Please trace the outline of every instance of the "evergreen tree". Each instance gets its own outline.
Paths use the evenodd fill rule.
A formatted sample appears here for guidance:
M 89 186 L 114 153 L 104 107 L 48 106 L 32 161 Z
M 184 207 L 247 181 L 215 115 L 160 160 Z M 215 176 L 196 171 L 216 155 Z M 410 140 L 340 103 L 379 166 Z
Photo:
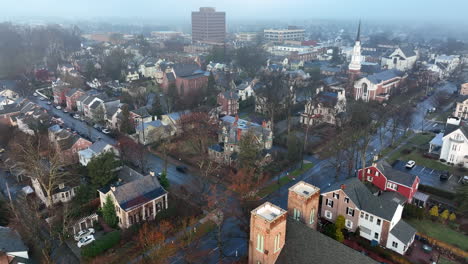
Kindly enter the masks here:
M 152 106 L 150 112 L 151 115 L 156 116 L 159 118 L 164 114 L 160 101 L 160 99 L 159 97 L 155 97 L 152 103 Z
M 257 160 L 258 160 L 260 152 L 261 151 L 253 131 L 249 129 L 244 136 L 242 134 L 239 144 L 239 148 L 238 163 L 241 168 L 251 169 L 255 169 Z
M 117 227 L 118 221 L 118 220 L 113 202 L 110 196 L 111 195 L 107 195 L 105 203 L 103 204 L 102 211 L 104 221 L 111 227 L 113 228 Z
M 217 96 L 216 91 L 216 84 L 214 76 L 212 72 L 211 72 L 208 78 L 207 89 L 207 97 L 213 96 Z
M 103 187 L 116 180 L 116 169 L 121 163 L 117 160 L 112 152 L 108 152 L 98 156 L 91 159 L 87 166 L 88 173 L 91 183 L 94 187 L 99 188 Z
M 126 104 L 124 104 L 121 109 L 122 118 L 120 126 L 120 131 L 123 133 L 127 134 L 131 134 L 135 133 L 135 131 L 134 127 L 131 122 L 129 108 L 130 107 Z
M 167 190 L 169 187 L 169 181 L 165 172 L 162 172 L 160 179 L 160 183 L 163 188 Z

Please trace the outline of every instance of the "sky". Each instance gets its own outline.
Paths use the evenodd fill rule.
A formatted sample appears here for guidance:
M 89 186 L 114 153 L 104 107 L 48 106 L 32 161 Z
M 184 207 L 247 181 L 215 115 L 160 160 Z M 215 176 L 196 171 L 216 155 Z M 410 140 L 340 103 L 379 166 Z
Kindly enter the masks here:
M 466 13 L 468 9 L 468 0 L 163 0 L 38 0 L 0 0 L 1 9 L 0 16 L 2 20 L 18 17 L 53 17 L 75 19 L 100 18 L 104 19 L 113 17 L 146 19 L 156 21 L 173 20 L 190 21 L 190 12 L 196 10 L 202 6 L 215 7 L 218 11 L 226 11 L 228 21 L 249 20 L 247 21 L 309 19 L 346 19 L 397 20 L 410 20 L 440 22 L 449 21 L 468 22 L 468 17 Z

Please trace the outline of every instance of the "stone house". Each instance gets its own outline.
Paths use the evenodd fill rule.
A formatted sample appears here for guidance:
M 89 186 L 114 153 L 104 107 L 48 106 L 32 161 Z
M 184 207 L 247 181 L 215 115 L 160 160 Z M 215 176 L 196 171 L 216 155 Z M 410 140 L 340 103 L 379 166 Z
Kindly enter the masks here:
M 317 95 L 306 102 L 304 113 L 301 114 L 300 121 L 301 124 L 316 125 L 322 123 L 327 123 L 333 125 L 340 125 L 343 121 L 346 110 L 346 102 L 345 89 L 341 88 L 332 88 L 325 92 L 323 86 L 317 90 Z

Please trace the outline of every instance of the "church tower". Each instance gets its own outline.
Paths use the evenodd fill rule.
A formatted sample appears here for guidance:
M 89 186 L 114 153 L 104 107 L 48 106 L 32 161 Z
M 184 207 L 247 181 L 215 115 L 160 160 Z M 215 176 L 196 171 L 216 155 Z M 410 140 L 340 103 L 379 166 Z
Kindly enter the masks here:
M 361 25 L 361 21 L 359 21 L 359 23 L 356 40 L 355 43 L 352 54 L 351 61 L 348 67 L 348 94 L 353 94 L 355 80 L 360 76 L 361 64 L 361 44 L 360 37 Z
M 249 253 L 249 257 L 248 264 L 271 264 L 275 263 L 281 251 L 285 244 L 286 230 L 286 224 L 287 212 L 279 207 L 267 202 L 254 209 L 251 213 L 250 226 Z
M 301 181 L 289 188 L 288 197 L 288 214 L 293 217 L 293 220 L 300 221 L 312 229 L 317 230 L 317 226 L 319 209 L 319 205 L 320 189 L 314 186 L 303 181 Z

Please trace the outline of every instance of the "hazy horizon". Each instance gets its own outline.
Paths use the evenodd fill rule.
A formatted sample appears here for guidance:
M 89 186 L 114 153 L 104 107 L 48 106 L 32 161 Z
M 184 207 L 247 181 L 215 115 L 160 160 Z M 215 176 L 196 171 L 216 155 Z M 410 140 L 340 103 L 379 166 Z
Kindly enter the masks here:
M 182 0 L 171 2 L 157 0 L 153 1 L 147 0 L 126 1 L 122 0 L 100 0 L 96 1 L 84 0 L 79 2 L 66 0 L 45 0 L 41 1 L 31 0 L 24 0 L 20 3 L 11 1 L 3 4 L 3 11 L 0 20 L 6 20 L 13 21 L 19 18 L 44 18 L 72 20 L 94 19 L 107 20 L 116 18 L 137 21 L 142 20 L 155 22 L 174 21 L 179 21 L 183 23 L 190 22 L 191 12 L 203 6 L 215 7 L 219 11 L 227 12 L 227 20 L 233 22 L 243 20 L 251 22 L 272 20 L 279 21 L 324 19 L 355 20 L 378 20 L 399 23 L 406 21 L 424 21 L 447 24 L 468 22 L 465 14 L 468 9 L 468 0 L 448 0 L 444 2 L 433 0 L 395 0 L 377 4 L 375 0 L 291 0 L 287 1 L 279 0 L 200 0 L 196 1 L 190 0 Z

